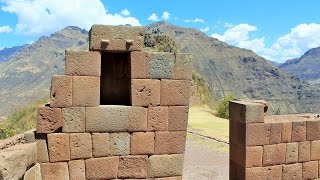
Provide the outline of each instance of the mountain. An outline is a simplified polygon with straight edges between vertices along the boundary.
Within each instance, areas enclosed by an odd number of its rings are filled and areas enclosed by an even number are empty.
[[[88,32],[77,27],[68,27],[49,36],[50,37],[43,36],[33,43],[24,47],[17,53],[6,61],[0,64],[0,116],[6,115],[11,111],[25,105],[44,97],[48,97],[51,77],[56,74],[63,74],[64,70],[64,57],[65,49],[69,48],[88,49]]]
[[[182,52],[193,54],[193,63],[196,73],[200,75],[209,85],[210,93],[215,100],[219,100],[231,92],[235,94],[237,98],[241,98],[264,99],[270,102],[270,112],[277,113],[291,113],[315,111],[319,111],[320,107],[320,91],[309,84],[281,71],[266,60],[249,50],[239,48],[229,45],[214,38],[209,37],[199,30],[179,27],[165,22],[160,22],[145,27],[147,32],[154,33],[162,33],[171,37]],[[49,90],[51,77],[55,74],[62,74],[64,70],[64,53],[66,48],[84,49],[88,49],[88,32],[76,27],[68,27],[53,34],[49,37],[44,36],[40,38],[32,44],[27,46],[6,62],[0,64],[0,116],[3,116],[21,105],[22,106],[49,95]]]
[[[160,32],[173,38],[179,48],[183,52],[193,54],[193,62],[195,69],[209,84],[212,96],[217,100],[232,92],[237,98],[266,99],[270,104],[270,112],[275,113],[293,113],[314,111],[319,111],[320,103],[320,91],[306,82],[300,80],[280,70],[265,59],[259,56],[252,51],[232,46],[208,36],[199,30],[187,28],[183,28],[164,22],[159,22],[146,27],[149,32]]]
[[[268,60],[270,63],[277,67],[278,67],[283,63],[281,63],[274,61]]]
[[[20,46],[16,46],[9,48],[5,48],[1,50],[0,51],[0,63],[3,62],[4,62],[11,58],[11,56],[12,56],[17,53],[22,49],[26,47],[28,45],[24,45]]]
[[[320,47],[316,48],[311,49],[299,58],[289,60],[279,66],[280,69],[299,78],[307,81],[312,84],[316,84],[320,85],[320,69],[319,71],[320,65]]]

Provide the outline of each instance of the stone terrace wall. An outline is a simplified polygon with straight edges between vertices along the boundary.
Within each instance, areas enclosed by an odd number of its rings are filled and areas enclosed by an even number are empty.
[[[320,151],[320,119],[318,115],[308,114],[291,115],[269,116],[264,116],[267,109],[265,103],[242,101],[232,101],[229,106],[230,114],[230,179],[248,179],[246,180],[279,179],[289,180],[296,179],[316,179],[320,177],[319,169]]]
[[[38,114],[36,136],[38,155],[37,160],[40,164],[42,179],[73,179],[78,180],[87,179],[160,179],[170,177],[174,179],[181,179],[183,166],[183,159],[185,147],[191,79],[191,69],[189,63],[189,56],[185,54],[143,52],[144,31],[143,27],[127,27],[94,25],[90,31],[90,51],[66,51],[66,70],[64,76],[56,76],[52,78],[50,104],[39,108]],[[108,69],[105,73],[113,72],[120,60],[115,59],[114,64],[109,66],[102,67],[106,57],[117,57],[128,56],[124,54],[103,54],[107,53],[129,53],[130,62],[128,67],[123,66],[120,70],[125,73],[112,74],[117,78],[113,85],[100,87],[105,78],[111,78],[104,75],[104,67]],[[124,95],[121,100],[115,97],[121,97],[120,93],[126,90],[125,85],[117,89],[113,87],[127,80],[121,76],[126,74],[130,74],[128,88],[130,92],[130,104],[125,105],[101,105],[102,100],[108,102],[108,99],[101,99],[102,94],[113,100],[126,103]],[[108,96],[108,93],[114,93],[114,96]],[[103,93],[104,90],[111,90],[107,93]]]

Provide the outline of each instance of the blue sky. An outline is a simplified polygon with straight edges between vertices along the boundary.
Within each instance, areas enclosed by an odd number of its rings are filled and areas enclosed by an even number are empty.
[[[270,0],[266,1],[248,0],[225,0],[221,1],[211,0],[196,1],[166,0],[155,0],[153,1],[137,0],[132,1],[124,0],[16,0],[0,0],[0,48],[9,47],[26,43],[31,43],[43,35],[48,35],[69,25],[79,26],[88,30],[92,24],[96,23],[117,25],[121,24],[146,25],[158,21],[164,20],[183,27],[193,27],[203,31],[208,35],[219,39],[233,45],[244,48],[251,49],[263,57],[281,62],[285,60],[301,56],[306,51],[311,48],[320,46],[320,15],[319,10],[320,4],[320,0],[310,0],[306,1],[298,0]]]

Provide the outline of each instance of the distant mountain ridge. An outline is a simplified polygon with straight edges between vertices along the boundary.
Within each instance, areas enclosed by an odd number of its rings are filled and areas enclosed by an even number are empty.
[[[1,50],[0,51],[0,63],[3,62],[8,61],[11,57],[12,56],[17,53],[22,49],[26,47],[28,45],[26,44],[21,46],[16,46],[9,48],[5,48]]]

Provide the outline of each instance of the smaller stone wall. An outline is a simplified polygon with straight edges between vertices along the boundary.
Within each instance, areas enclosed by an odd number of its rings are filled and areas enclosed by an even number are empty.
[[[267,109],[266,103],[255,101],[232,101],[229,106],[230,114],[230,179],[245,179],[249,180],[276,179],[315,179],[320,177],[319,169],[320,151],[320,119],[318,115],[314,114],[281,115],[277,116],[264,116]]]

